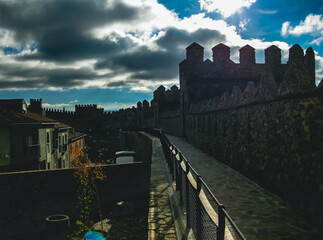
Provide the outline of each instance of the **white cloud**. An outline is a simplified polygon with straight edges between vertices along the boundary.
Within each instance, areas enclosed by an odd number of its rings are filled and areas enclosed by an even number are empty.
[[[290,22],[287,21],[283,23],[281,31],[281,35],[283,36],[287,36],[290,26]]]
[[[98,104],[97,107],[100,108],[104,108],[105,111],[114,111],[124,108],[122,109],[131,108],[137,104],[135,103],[128,103],[112,102],[114,103],[104,104]]]
[[[299,25],[292,27],[290,22],[284,22],[282,26],[281,33],[282,36],[292,35],[295,36],[300,36],[305,34],[309,34],[316,38],[310,43],[318,45],[322,42],[323,38],[323,14],[319,15],[309,14],[305,19],[304,21],[300,21]]]
[[[311,44],[320,45],[323,40],[323,36],[316,38],[312,41],[308,44]]]
[[[149,93],[155,90],[146,86],[133,86],[135,87],[131,87],[130,90],[130,91],[144,93]]]
[[[268,10],[258,9],[258,12],[262,14],[270,15],[275,14],[279,11],[275,10]]]
[[[208,12],[216,12],[220,13],[226,18],[240,11],[240,9],[244,7],[248,8],[258,0],[209,0],[199,0],[201,10],[205,10]]]
[[[246,29],[247,24],[250,22],[250,19],[245,19],[241,21],[240,20],[239,27],[241,31],[245,31]]]
[[[71,104],[69,103],[62,103],[56,104],[42,103],[42,106],[45,108],[49,108],[60,109],[64,107],[71,107]]]

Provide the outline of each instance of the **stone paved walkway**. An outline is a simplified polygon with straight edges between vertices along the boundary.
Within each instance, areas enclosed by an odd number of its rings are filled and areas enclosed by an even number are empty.
[[[294,239],[301,240],[323,239],[323,231],[312,226],[304,220],[300,213],[277,197],[229,167],[216,160],[212,157],[204,153],[182,139],[174,136],[167,136],[172,143],[177,147],[190,162],[193,167],[202,177],[213,193],[225,206],[227,211],[242,232],[248,240],[258,239],[265,240],[273,240],[277,239],[284,240],[290,240]]]
[[[170,240],[172,239],[176,239],[174,224],[171,207],[169,201],[168,186],[167,182],[165,178],[164,169],[162,163],[163,154],[161,151],[161,144],[158,138],[151,137],[152,141],[152,152],[151,175],[150,200],[149,208],[148,223],[148,239],[151,240],[159,239],[161,240],[166,239]]]

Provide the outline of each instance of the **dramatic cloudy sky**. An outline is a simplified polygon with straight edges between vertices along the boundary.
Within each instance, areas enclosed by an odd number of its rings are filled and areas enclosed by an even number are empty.
[[[288,49],[297,42],[305,49],[311,45],[316,53],[317,83],[323,76],[323,6],[320,0],[177,0],[25,0],[0,0],[0,98],[25,98],[28,102],[30,98],[43,98],[44,106],[73,109],[74,104],[96,103],[108,110],[131,106],[143,99],[151,100],[153,91],[158,85],[163,84],[168,87],[178,83],[178,65],[185,57],[185,48],[194,41],[205,47],[205,58],[211,58],[211,48],[221,42],[231,47],[231,60],[238,62],[238,49],[247,44],[257,49],[256,57],[258,62],[264,62],[264,49],[274,44],[283,50],[283,62],[287,61]]]

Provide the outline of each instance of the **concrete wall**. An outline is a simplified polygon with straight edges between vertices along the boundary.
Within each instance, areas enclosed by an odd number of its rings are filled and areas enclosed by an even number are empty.
[[[1,238],[6,239],[36,239],[46,239],[41,237],[46,233],[45,222],[45,218],[52,214],[68,214],[74,223],[77,215],[77,186],[73,177],[73,169],[60,169],[58,170],[47,170],[0,174],[0,216]],[[136,205],[148,205],[150,182],[150,163],[132,163],[134,164],[111,165],[104,166],[104,170],[108,179],[99,184],[100,198],[103,205],[103,211],[113,203],[120,201],[132,201]],[[96,206],[93,211],[96,212]]]

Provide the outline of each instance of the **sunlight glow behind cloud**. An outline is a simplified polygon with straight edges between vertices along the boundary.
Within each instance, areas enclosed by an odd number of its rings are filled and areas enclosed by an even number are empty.
[[[240,9],[244,7],[248,8],[258,0],[209,0],[199,0],[201,10],[205,10],[208,12],[218,12],[220,13],[226,18],[240,11]]]

